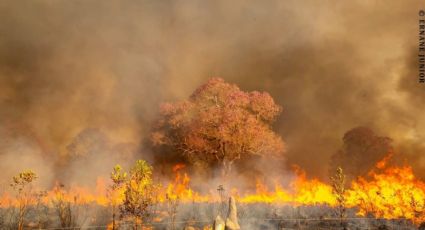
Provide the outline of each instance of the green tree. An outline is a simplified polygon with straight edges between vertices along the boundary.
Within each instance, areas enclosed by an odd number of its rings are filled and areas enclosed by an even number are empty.
[[[122,189],[127,177],[127,173],[123,172],[122,168],[120,165],[116,165],[111,173],[110,177],[112,181],[112,183],[109,189],[109,195],[112,208],[112,230],[116,230],[116,208],[118,204],[120,197],[120,190]]]
[[[26,171],[21,172],[17,175],[13,177],[13,182],[9,185],[17,192],[18,212],[18,218],[17,222],[18,226],[18,230],[22,230],[24,225],[24,220],[27,213],[29,205],[30,205],[36,201],[36,194],[33,190],[32,186],[32,182],[37,179],[37,175],[33,171],[29,170],[24,170]]]
[[[152,175],[152,167],[146,161],[142,160],[137,160],[135,164],[131,169],[126,178],[124,184],[124,198],[123,202],[121,206],[121,217],[131,217],[134,222],[135,229],[137,229],[138,225],[147,218],[151,214],[149,208],[154,205],[157,201],[157,194],[159,186],[153,182]]]

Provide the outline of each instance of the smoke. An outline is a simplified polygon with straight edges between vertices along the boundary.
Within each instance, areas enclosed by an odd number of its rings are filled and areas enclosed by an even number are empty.
[[[97,129],[85,129],[77,135],[67,147],[66,159],[61,165],[59,178],[63,182],[94,187],[98,177],[102,176],[106,179],[110,174],[111,170],[117,163],[126,168],[129,168],[131,163],[135,161],[140,151],[137,145],[130,143],[116,143],[105,134]]]
[[[394,148],[408,159],[415,159],[414,168],[419,172],[425,167],[424,146],[421,142],[425,135],[419,131],[425,128],[424,111],[420,105],[423,100],[423,86],[416,84],[415,48],[417,41],[417,11],[425,4],[419,0],[395,1],[368,1],[360,0],[347,2],[327,1],[231,1],[198,2],[194,1],[43,1],[23,2],[6,0],[0,3],[1,22],[0,27],[0,112],[1,141],[10,140],[1,146],[2,167],[11,172],[26,167],[35,168],[53,177],[73,177],[59,169],[71,153],[68,147],[87,129],[96,129],[107,138],[90,151],[89,160],[100,168],[113,147],[124,143],[132,146],[137,157],[153,159],[148,148],[143,144],[161,102],[181,100],[188,97],[195,88],[214,75],[239,85],[245,91],[257,90],[269,92],[285,110],[274,127],[287,143],[286,164],[299,164],[310,175],[325,178],[330,157],[342,144],[340,138],[347,130],[360,125],[372,128],[380,136],[390,136],[394,141]],[[33,136],[24,138],[9,133],[11,129],[19,133],[31,132]],[[26,165],[24,158],[33,159]]]
[[[2,175],[0,178],[0,192],[4,192],[11,181],[11,178],[20,172],[26,169],[31,169],[37,172],[38,176],[43,178],[43,180],[38,180],[37,183],[42,186],[48,186],[54,175],[54,167],[53,162],[49,162],[49,159],[44,152],[41,144],[37,140],[33,133],[29,132],[25,127],[0,127],[0,148],[1,152],[0,157],[0,167],[2,170]]]

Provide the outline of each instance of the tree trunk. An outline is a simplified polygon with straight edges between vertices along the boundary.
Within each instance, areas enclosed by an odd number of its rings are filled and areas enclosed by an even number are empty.
[[[224,160],[222,160],[222,171],[221,169],[222,173],[222,177],[223,179],[226,178],[227,174],[227,169],[226,171],[227,166],[227,162]]]
[[[115,206],[113,203],[112,208],[112,230],[115,230],[115,214],[116,216],[115,211]]]
[[[19,209],[18,224],[18,230],[23,230],[23,226],[25,224],[23,223],[25,207],[21,204],[20,205]]]
[[[233,160],[228,162],[227,170],[227,174],[229,174],[231,171],[232,170]]]
[[[222,175],[223,179],[226,179],[229,174],[230,173],[232,169],[233,161],[222,160]]]

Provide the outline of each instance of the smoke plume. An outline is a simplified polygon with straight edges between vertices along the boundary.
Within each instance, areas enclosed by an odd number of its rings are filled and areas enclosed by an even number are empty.
[[[26,168],[32,168],[48,180],[63,180],[109,170],[113,160],[122,160],[121,146],[126,145],[133,156],[153,160],[150,148],[144,144],[161,102],[184,100],[201,84],[211,77],[218,76],[246,91],[267,91],[285,109],[274,127],[286,142],[286,165],[299,164],[310,175],[326,179],[329,159],[342,144],[340,138],[346,131],[358,126],[364,126],[375,130],[377,136],[387,136],[393,139],[395,151],[413,164],[416,171],[423,176],[425,165],[424,144],[425,112],[422,108],[425,90],[423,85],[416,84],[417,11],[425,4],[420,0],[392,1],[296,1],[213,1],[209,2],[187,1],[81,1],[6,1],[0,2],[0,114],[0,160],[4,178]],[[81,156],[96,166],[79,168]],[[79,147],[88,148],[80,153]]]

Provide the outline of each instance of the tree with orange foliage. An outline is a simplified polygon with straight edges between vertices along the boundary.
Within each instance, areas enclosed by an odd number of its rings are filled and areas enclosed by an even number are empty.
[[[271,96],[265,92],[243,92],[236,85],[227,83],[222,78],[213,78],[194,91],[190,98],[181,102],[162,104],[160,112],[160,118],[156,128],[151,137],[154,144],[171,146],[191,162],[210,166],[215,164],[222,165],[223,176],[231,170],[233,162],[253,155],[261,156],[268,155],[280,155],[283,151],[284,144],[280,137],[272,131],[271,125],[282,110],[280,106],[276,104]]]

